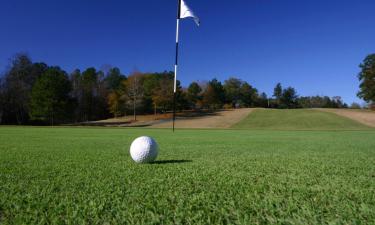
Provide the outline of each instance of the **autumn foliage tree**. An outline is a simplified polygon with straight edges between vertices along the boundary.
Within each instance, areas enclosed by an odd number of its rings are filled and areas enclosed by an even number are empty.
[[[123,91],[119,90],[115,90],[109,93],[107,98],[109,111],[111,112],[114,117],[117,117],[126,115],[126,96]]]
[[[165,76],[160,79],[156,88],[154,88],[152,95],[152,100],[156,109],[159,108],[164,112],[171,107],[172,102],[173,78],[172,79],[167,76]]]
[[[115,67],[114,68],[110,68],[108,73],[105,79],[105,81],[108,93],[107,96],[107,101],[109,112],[115,117],[123,116],[126,115],[126,108],[127,110],[126,103],[127,98],[126,91],[126,76],[122,74],[119,68]]]
[[[210,109],[218,109],[222,107],[224,103],[225,97],[225,92],[223,86],[220,81],[219,82],[216,78],[208,82],[207,87],[204,93],[203,94],[203,104]]]

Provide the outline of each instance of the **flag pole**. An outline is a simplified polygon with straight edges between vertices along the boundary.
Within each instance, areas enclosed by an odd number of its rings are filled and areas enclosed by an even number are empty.
[[[176,96],[177,82],[177,78],[178,60],[179,40],[179,25],[181,10],[181,0],[178,0],[177,18],[176,25],[176,42],[175,61],[175,68],[174,79],[174,83],[173,102],[173,123],[172,128],[174,133],[175,127],[176,108]]]

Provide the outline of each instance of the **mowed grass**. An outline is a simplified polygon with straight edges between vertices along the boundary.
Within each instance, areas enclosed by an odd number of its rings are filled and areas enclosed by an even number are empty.
[[[262,131],[240,130],[177,130],[176,134],[168,130],[142,129],[75,128],[44,128],[0,127],[0,224],[375,224],[375,134],[374,130],[360,131]],[[131,141],[141,135],[152,135],[161,146],[157,164],[137,165],[131,161],[128,151]]]
[[[333,113],[320,111],[311,109],[286,109],[282,110],[272,109],[255,109],[255,111],[249,114],[249,116],[239,123],[232,126],[235,128],[258,129],[275,130],[357,130],[370,129],[367,126],[353,120],[339,116]]]

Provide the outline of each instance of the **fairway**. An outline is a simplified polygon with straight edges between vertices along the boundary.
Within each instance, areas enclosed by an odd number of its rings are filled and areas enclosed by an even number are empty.
[[[168,129],[67,128],[0,127],[0,224],[33,224],[37,223],[86,224],[253,224],[375,224],[375,130],[351,131],[310,131],[224,130],[178,130],[174,134]],[[129,147],[132,140],[141,135],[152,135],[160,145],[159,159],[155,164],[139,165],[132,162],[129,155]],[[360,126],[353,123],[353,128]]]
[[[370,128],[365,125],[350,119],[336,115],[337,114],[309,109],[286,109],[282,110],[274,109],[256,109],[243,120],[232,127],[237,128],[255,129],[278,130],[361,130]]]

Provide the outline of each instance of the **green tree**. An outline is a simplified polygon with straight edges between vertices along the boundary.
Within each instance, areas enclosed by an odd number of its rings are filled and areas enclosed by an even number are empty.
[[[106,76],[105,80],[107,88],[110,91],[116,90],[120,89],[123,81],[126,80],[126,76],[122,74],[121,73],[120,69],[116,67],[112,68],[110,68],[108,73]]]
[[[202,99],[201,93],[202,91],[202,89],[197,82],[192,82],[189,86],[187,90],[187,99],[191,108],[196,108],[197,102]]]
[[[82,72],[81,79],[81,84],[82,98],[81,103],[83,120],[85,121],[94,120],[96,119],[95,114],[96,94],[97,94],[96,90],[97,88],[98,74],[95,68],[89,68]]]
[[[341,96],[335,96],[333,98],[332,96],[331,102],[332,104],[331,108],[348,108],[348,107],[343,101]]]
[[[77,76],[79,79],[79,95],[80,99],[79,102],[81,106],[80,109],[80,120],[83,121],[95,120],[107,118],[109,115],[107,100],[108,92],[105,82],[105,77],[103,72],[91,67],[83,71],[81,75],[77,74]]]
[[[82,77],[81,73],[79,69],[75,69],[70,75],[70,78],[72,86],[72,89],[71,94],[74,101],[77,106],[74,111],[74,121],[76,122],[83,121],[84,119],[83,99],[83,92],[82,81]]]
[[[257,101],[258,94],[258,90],[254,88],[249,84],[247,82],[243,82],[239,90],[240,92],[240,98],[243,103],[245,107],[254,107]]]
[[[262,92],[258,97],[257,95],[257,99],[256,106],[265,108],[269,108],[271,104],[271,103],[268,98],[266,93],[264,92]]]
[[[42,75],[36,82],[32,90],[31,97],[31,117],[33,120],[37,120],[45,122],[48,122],[52,125],[63,122],[69,119],[67,116],[69,111],[69,104],[71,103],[69,94],[71,90],[71,84],[67,75],[65,71],[62,70],[58,67],[51,67],[44,73]]]
[[[2,78],[0,76],[0,124],[2,124],[4,111],[5,111],[5,106],[4,108],[6,101],[4,93],[4,83]]]
[[[280,104],[280,100],[282,97],[283,91],[281,83],[277,83],[277,84],[274,89],[273,95],[276,99],[276,101],[279,105]]]
[[[230,77],[229,79],[224,81],[224,85],[223,85],[225,93],[225,103],[230,104],[232,104],[233,108],[239,101],[241,96],[241,92],[240,88],[241,88],[243,82],[239,79],[234,77]]]
[[[338,96],[331,98],[327,96],[307,96],[305,97],[299,97],[297,101],[298,102],[298,106],[304,108],[341,108],[345,105],[342,100],[341,97]]]
[[[359,85],[360,90],[357,95],[364,100],[369,103],[374,103],[375,101],[375,54],[371,54],[366,57],[363,62],[360,66],[361,70],[359,74],[358,73],[358,78],[360,82],[360,87]]]
[[[287,88],[282,91],[282,95],[280,101],[280,107],[283,108],[295,108],[298,106],[297,103],[298,96],[296,91],[294,88],[290,87]]]

